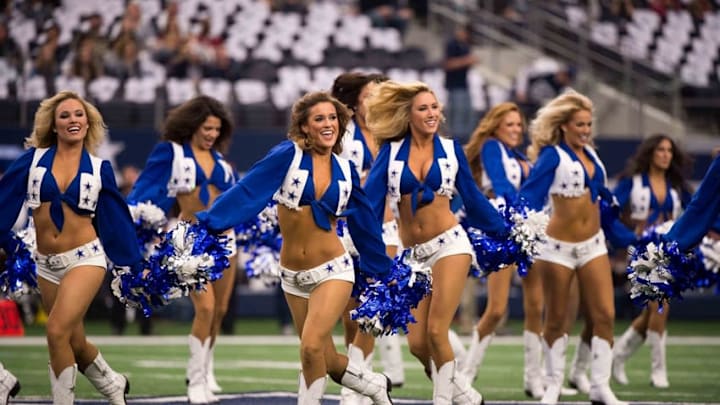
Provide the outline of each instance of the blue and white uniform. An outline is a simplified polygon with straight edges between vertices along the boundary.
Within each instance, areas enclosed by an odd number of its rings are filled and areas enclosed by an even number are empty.
[[[662,204],[658,201],[650,186],[648,175],[644,173],[642,174],[636,174],[630,177],[624,177],[619,180],[614,192],[620,207],[629,207],[630,218],[635,221],[641,221],[649,225],[676,219],[682,212],[684,206],[689,200],[691,196],[686,192],[678,192],[671,184],[669,180],[667,182],[666,197]]]
[[[584,151],[596,167],[592,178],[588,175],[583,164],[575,153],[565,142],[558,145],[543,147],[537,161],[528,178],[521,188],[520,195],[533,210],[540,211],[549,203],[549,196],[556,195],[569,198],[577,198],[589,191],[593,202],[607,199],[612,201],[612,194],[607,188],[607,178],[605,168],[594,149],[586,146]],[[582,266],[595,258],[608,253],[605,238],[606,232],[614,246],[627,246],[635,240],[635,235],[618,221],[620,220],[606,221],[604,217],[602,227],[592,238],[579,242],[565,242],[548,236],[547,241],[541,248],[541,252],[537,259],[559,264],[572,269]]]
[[[685,211],[676,221],[669,231],[662,237],[666,240],[676,241],[681,251],[686,251],[698,244],[711,228],[720,226],[720,157],[716,157],[707,171],[699,187],[688,204]]]
[[[507,201],[515,201],[518,191],[525,178],[520,161],[526,162],[530,165],[526,156],[508,147],[500,141],[494,138],[490,138],[483,145],[481,152],[481,157],[483,168],[481,183],[481,188],[486,194],[492,192],[496,198],[502,198]]]
[[[196,161],[190,144],[186,143],[182,145],[174,142],[162,142],[155,146],[147,160],[146,165],[128,197],[129,203],[151,202],[167,212],[174,203],[174,198],[179,193],[187,193],[193,191],[196,187],[200,188],[199,196],[202,203],[207,205],[209,201],[208,185],[212,185],[222,192],[228,190],[237,180],[233,169],[223,158],[219,152],[211,150],[215,164],[209,179]]]
[[[134,239],[135,231],[125,200],[118,189],[110,162],[96,157],[83,150],[77,175],[62,193],[52,173],[57,146],[46,148],[31,148],[19,157],[8,169],[0,181],[0,206],[4,207],[0,214],[0,246],[4,246],[10,236],[10,231],[26,204],[34,210],[44,203],[49,203],[51,219],[59,231],[63,230],[64,221],[63,204],[79,215],[92,217],[99,240],[95,240],[66,252],[44,255],[37,252],[35,257],[39,276],[56,283],[72,268],[84,264],[89,264],[107,267],[105,255],[116,265],[130,267],[137,271],[142,270],[142,257],[136,244],[126,242]]]
[[[372,154],[369,148],[359,125],[353,119],[347,124],[342,143],[343,147],[342,152],[340,156],[349,160],[353,163],[359,177],[361,180],[367,176],[374,161]],[[399,246],[400,242],[397,222],[394,219],[383,223],[383,240],[387,246]],[[346,246],[352,243],[352,240],[344,239]],[[355,249],[351,244],[348,249]]]
[[[237,178],[233,169],[220,153],[214,150],[210,151],[215,163],[209,178],[196,161],[190,143],[181,144],[166,141],[156,145],[147,160],[145,167],[141,173],[127,199],[129,204],[149,202],[159,207],[167,214],[174,204],[177,194],[189,193],[200,187],[199,198],[206,207],[209,202],[210,195],[208,187],[212,185],[221,192],[226,191],[235,184]],[[235,232],[229,232],[227,246],[229,252],[228,257],[233,256],[236,252]]]
[[[236,185],[220,196],[208,210],[197,213],[197,219],[214,231],[221,231],[251,220],[266,207],[267,203],[273,200],[292,210],[299,210],[304,206],[310,206],[315,224],[322,230],[332,231],[330,218],[345,217],[351,234],[361,258],[361,271],[371,275],[383,275],[389,271],[392,263],[386,255],[381,236],[380,220],[376,222],[370,205],[360,184],[359,177],[351,162],[333,154],[330,185],[320,199],[315,199],[315,187],[313,180],[312,153],[303,150],[295,143],[288,140],[277,145],[261,160],[256,163]],[[316,274],[306,284],[315,285],[322,281]],[[286,274],[289,270],[283,269],[283,288],[286,289]],[[319,266],[328,275],[328,266]],[[311,276],[310,271],[297,272],[306,273],[307,277]]]
[[[390,203],[392,211],[397,213],[397,206],[402,195],[410,195],[412,211],[433,201],[436,194],[452,198],[455,193],[459,194],[465,206],[468,225],[479,229],[492,236],[502,236],[505,232],[504,221],[497,211],[481,193],[470,172],[469,165],[460,145],[455,140],[443,138],[436,134],[433,138],[434,159],[424,182],[420,182],[411,171],[407,163],[409,155],[411,134],[407,134],[403,139],[383,144],[366,182],[365,191],[370,196],[374,214],[379,222],[383,218],[386,200]],[[434,262],[449,255],[462,254],[474,255],[473,250],[465,231],[461,226],[457,225],[432,239],[411,248],[416,259],[431,267]]]

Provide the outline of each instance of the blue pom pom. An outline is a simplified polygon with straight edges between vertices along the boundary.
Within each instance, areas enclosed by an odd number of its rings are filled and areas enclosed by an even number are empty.
[[[416,321],[410,312],[411,308],[416,308],[420,301],[431,292],[432,279],[430,269],[414,262],[410,256],[410,250],[406,249],[400,256],[396,257],[389,273],[380,280],[362,277],[362,273],[356,283],[361,292],[358,298],[359,306],[351,312],[351,317],[358,322],[360,330],[375,336],[395,334],[400,329],[407,333],[407,324]]]
[[[120,300],[128,305],[141,307],[147,316],[152,312],[152,307],[164,305],[173,299],[188,295],[192,291],[202,290],[206,284],[222,277],[223,271],[229,267],[227,237],[210,232],[205,225],[180,222],[177,226],[166,234],[146,263],[143,271],[138,272],[125,268],[114,268],[113,292]]]
[[[11,231],[11,236],[4,247],[6,252],[5,269],[0,274],[0,291],[12,297],[17,298],[24,294],[28,294],[37,290],[37,276],[36,265],[34,261],[32,253],[23,239],[22,235]]]

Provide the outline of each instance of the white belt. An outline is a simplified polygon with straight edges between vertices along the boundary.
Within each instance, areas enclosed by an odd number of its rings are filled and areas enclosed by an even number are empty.
[[[350,255],[346,252],[345,254],[314,268],[308,270],[298,271],[292,271],[281,267],[280,276],[287,281],[301,287],[315,284],[323,280],[329,276],[342,273],[349,271],[354,271],[353,265],[353,261]]]
[[[94,240],[83,245],[65,252],[59,253],[53,253],[45,255],[36,252],[34,256],[36,263],[41,264],[53,271],[61,270],[66,268],[72,264],[86,258],[93,257],[105,254],[101,242],[97,239]]]

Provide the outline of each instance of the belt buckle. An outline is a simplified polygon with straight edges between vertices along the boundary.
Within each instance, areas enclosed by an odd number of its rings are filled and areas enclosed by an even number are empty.
[[[587,254],[590,250],[588,246],[587,245],[583,245],[581,246],[577,246],[572,248],[571,254],[575,260]]]
[[[64,269],[66,266],[62,256],[55,254],[48,254],[46,260],[47,265],[50,269],[55,271]]]
[[[294,279],[295,283],[300,286],[305,286],[313,283],[314,281],[313,277],[312,276],[309,271],[300,271],[295,273]]]

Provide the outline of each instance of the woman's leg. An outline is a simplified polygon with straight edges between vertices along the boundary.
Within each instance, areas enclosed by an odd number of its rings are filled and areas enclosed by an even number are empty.
[[[466,360],[462,367],[461,372],[465,374],[472,382],[475,379],[478,369],[482,363],[486,351],[494,334],[495,330],[505,314],[507,309],[510,285],[515,266],[509,266],[492,273],[487,277],[487,302],[486,307],[474,330],[471,342]]]
[[[542,319],[544,302],[543,298],[541,274],[532,268],[522,280],[524,319],[524,330],[523,334],[524,344],[524,369],[523,380],[525,393],[530,397],[537,399],[542,398],[545,390],[542,375],[542,346],[540,334],[542,329]]]
[[[645,308],[632,322],[628,328],[615,343],[613,349],[613,361],[612,374],[614,379],[623,386],[630,383],[625,371],[625,363],[642,345],[645,340],[650,314],[649,308]]]
[[[72,403],[74,399],[74,390],[77,367],[75,355],[76,351],[83,358],[79,360],[88,364],[97,353],[97,349],[91,345],[87,345],[82,326],[83,319],[91,303],[105,278],[105,269],[94,266],[79,266],[68,271],[58,286],[42,278],[38,280],[44,309],[49,314],[46,328],[48,347],[50,358],[50,376],[54,400],[60,403]]]
[[[471,258],[468,254],[459,254],[445,257],[438,260],[433,267],[432,271],[433,277],[432,283],[433,295],[428,313],[427,324],[427,331],[430,353],[437,370],[434,380],[434,388],[433,403],[438,404],[447,404],[454,403],[479,405],[482,401],[482,396],[472,388],[469,380],[457,370],[454,354],[448,338],[448,333],[451,323],[459,305],[460,297],[466,281]]]
[[[543,349],[545,356],[547,385],[541,402],[545,404],[553,404],[557,403],[563,383],[566,357],[565,352],[567,345],[567,316],[566,312],[568,307],[569,291],[572,279],[575,275],[574,271],[562,265],[542,260],[537,260],[530,271],[538,271],[542,280],[543,294],[546,305],[545,310],[545,320],[543,332]]]
[[[210,333],[210,341],[209,350],[206,356],[206,377],[208,387],[212,393],[222,392],[222,389],[216,381],[214,370],[214,350],[216,338],[220,331],[223,320],[228,312],[230,300],[235,288],[235,284],[237,267],[237,256],[232,256],[229,258],[230,264],[229,268],[224,271],[222,277],[212,283],[214,294],[214,313]]]
[[[654,387],[661,388],[669,388],[669,382],[667,377],[666,358],[666,344],[667,330],[666,328],[670,307],[669,303],[664,303],[662,312],[659,311],[659,304],[653,301],[648,306],[646,310],[649,314],[646,341],[650,345],[651,355],[651,383]]]
[[[591,349],[592,351],[590,387],[590,401],[601,402],[607,405],[618,405],[623,403],[616,398],[610,387],[609,382],[612,366],[612,350],[614,319],[615,315],[614,302],[614,293],[608,255],[602,255],[592,260],[578,269],[578,275],[581,291],[586,304],[587,311],[585,315],[589,317],[593,325]]]

